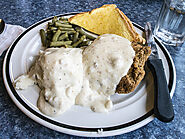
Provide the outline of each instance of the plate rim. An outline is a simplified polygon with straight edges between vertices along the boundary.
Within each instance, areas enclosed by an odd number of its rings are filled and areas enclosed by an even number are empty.
[[[33,120],[41,124],[42,125],[57,131],[73,135],[84,136],[94,137],[105,136],[109,136],[116,135],[129,132],[139,128],[145,125],[154,119],[153,113],[153,109],[147,113],[140,117],[132,121],[127,123],[109,127],[101,128],[90,128],[74,126],[64,124],[57,122],[58,124],[54,124],[56,121],[49,119],[45,116],[41,115],[34,110],[28,106],[25,107],[26,103],[20,98],[14,88],[10,78],[9,75],[9,64],[12,52],[16,46],[16,45],[23,36],[32,29],[41,24],[53,18],[55,16],[51,16],[51,17],[46,18],[37,22],[29,27],[20,35],[17,38],[11,45],[6,53],[3,64],[3,78],[6,89],[9,95],[19,109],[25,114]],[[156,38],[155,37],[155,41],[161,49],[163,53],[164,54],[168,64],[170,76],[169,83],[170,96],[172,97],[174,93],[176,84],[176,71],[173,60],[172,59],[168,51],[162,43]],[[67,16],[77,14],[80,12],[71,12],[73,13],[69,13],[56,15],[58,17],[63,16]],[[143,31],[144,29],[139,25],[135,23],[133,23],[134,26]],[[103,129],[103,134],[97,134],[97,131],[101,129]],[[130,130],[124,131],[125,127],[126,128],[132,127]],[[79,134],[78,132],[83,132],[86,134]],[[112,131],[117,131],[116,133],[112,133]],[[63,131],[59,130],[63,127]],[[48,120],[50,121],[48,124]],[[119,130],[123,129],[123,131]]]

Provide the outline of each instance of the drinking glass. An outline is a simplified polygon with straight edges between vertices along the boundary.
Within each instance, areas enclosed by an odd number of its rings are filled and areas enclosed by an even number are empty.
[[[174,46],[178,46],[182,45],[185,40],[185,0],[164,0],[164,2],[160,12],[159,17],[154,30],[154,35],[165,44]]]

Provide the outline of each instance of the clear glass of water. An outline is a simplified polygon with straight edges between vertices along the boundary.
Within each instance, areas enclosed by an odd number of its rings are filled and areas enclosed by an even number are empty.
[[[154,30],[154,35],[159,39],[165,44],[175,46],[179,46],[183,44],[185,40],[185,0],[164,0],[163,6],[162,6],[157,23]]]

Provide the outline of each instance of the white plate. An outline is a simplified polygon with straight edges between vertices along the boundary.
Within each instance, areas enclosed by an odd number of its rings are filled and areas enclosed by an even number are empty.
[[[154,92],[153,85],[153,79],[150,71],[147,71],[145,77],[133,93],[120,95],[116,94],[111,97],[114,103],[114,107],[112,111],[108,113],[93,113],[90,109],[78,106],[74,106],[69,110],[60,116],[54,118],[46,116],[39,111],[36,105],[37,99],[39,95],[39,90],[37,86],[30,87],[26,90],[17,90],[13,87],[13,83],[15,79],[20,75],[27,72],[30,66],[38,52],[41,46],[41,42],[39,32],[40,29],[46,27],[48,21],[54,17],[50,17],[34,24],[19,36],[8,50],[4,60],[3,71],[3,76],[5,85],[8,92],[10,96],[16,105],[28,116],[32,119],[41,124],[47,127],[57,131],[69,134],[81,136],[97,137],[104,136],[109,136],[121,134],[132,131],[141,127],[148,123],[154,119],[153,112],[153,96]],[[176,74],[174,65],[170,55],[163,45],[157,40],[156,40],[159,50],[159,54],[163,62],[171,97],[172,97],[175,89],[176,79]],[[141,34],[144,29],[138,25],[134,23],[137,32]],[[58,16],[70,16],[76,14],[74,13],[70,14],[60,15]],[[102,131],[104,132],[97,132]]]

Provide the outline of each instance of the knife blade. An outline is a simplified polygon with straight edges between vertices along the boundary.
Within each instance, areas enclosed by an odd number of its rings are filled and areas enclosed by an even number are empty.
[[[148,59],[147,61],[147,65],[148,67],[151,71],[154,78],[154,114],[156,118],[163,122],[169,122],[173,120],[174,116],[174,112],[171,97],[170,99],[170,94],[169,92],[167,83],[162,61],[159,56],[157,47],[154,40],[152,32],[151,25],[148,21],[145,26],[145,33],[147,44],[150,48],[151,46],[151,54]]]

